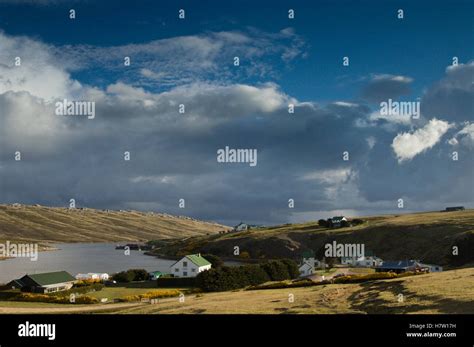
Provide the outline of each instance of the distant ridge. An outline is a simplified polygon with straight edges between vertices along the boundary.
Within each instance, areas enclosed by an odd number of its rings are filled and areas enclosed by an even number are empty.
[[[170,215],[165,213],[130,211],[102,210],[83,208],[70,209],[66,208],[13,204],[11,205],[0,205],[0,240],[52,242],[110,242],[155,240],[160,239],[183,238],[202,235],[210,235],[229,228],[220,224],[196,220],[188,217]]]

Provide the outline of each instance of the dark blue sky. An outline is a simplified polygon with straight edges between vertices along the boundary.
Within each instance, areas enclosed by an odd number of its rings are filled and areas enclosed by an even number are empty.
[[[307,57],[296,62],[289,68],[280,68],[277,81],[285,91],[302,99],[332,100],[336,98],[357,98],[358,80],[372,73],[383,73],[412,76],[415,80],[411,88],[418,93],[423,86],[436,80],[456,55],[461,62],[473,57],[473,27],[474,7],[469,0],[439,1],[308,1],[301,0],[283,1],[137,1],[127,5],[116,1],[63,1],[57,0],[40,5],[0,3],[0,28],[10,35],[27,35],[55,45],[89,44],[96,46],[114,46],[135,43],[144,43],[159,39],[217,31],[243,30],[248,27],[268,32],[277,32],[290,26],[305,41]],[[69,8],[74,8],[78,16],[72,25],[68,17]],[[180,8],[186,9],[187,20],[178,20],[177,12]],[[289,8],[296,10],[296,18],[290,21],[286,15]],[[343,56],[350,56],[350,67],[342,67],[341,60]],[[89,75],[79,73],[74,76],[82,81],[89,82]],[[404,9],[405,18],[399,21],[396,10]],[[120,77],[103,73],[110,82]]]

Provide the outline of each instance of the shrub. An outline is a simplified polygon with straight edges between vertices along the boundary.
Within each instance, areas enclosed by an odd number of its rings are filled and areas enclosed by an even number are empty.
[[[270,278],[264,269],[259,265],[246,265],[239,268],[243,271],[247,277],[248,281],[248,285],[255,285],[270,281]]]
[[[290,259],[282,259],[281,262],[286,265],[289,274],[289,278],[291,279],[295,279],[299,277],[300,275],[298,266],[296,262]]]
[[[62,291],[51,293],[46,294],[46,295],[53,296],[68,296],[71,294],[82,294],[94,291],[99,291],[103,289],[104,288],[104,284],[100,283],[95,283],[93,284],[86,285],[84,286],[74,287],[70,290]]]
[[[274,260],[275,261],[270,261],[266,263],[262,264],[263,269],[265,270],[272,281],[280,281],[291,278],[287,267],[282,261]]]
[[[69,296],[53,296],[45,294],[21,293],[10,299],[14,301],[33,302],[54,303],[61,304],[71,304]],[[96,298],[88,296],[82,296],[75,298],[75,304],[96,304],[100,301]]]
[[[239,255],[240,258],[245,259],[249,259],[251,258],[249,252],[247,251],[242,251]]]
[[[196,285],[196,278],[190,277],[185,278],[173,277],[161,277],[157,279],[157,287],[179,288],[186,287],[192,287]]]
[[[144,299],[153,299],[164,298],[180,296],[181,292],[177,290],[155,290],[143,294],[126,296],[117,300],[120,302],[128,302],[141,301]]]
[[[75,303],[78,304],[95,304],[99,303],[99,300],[97,298],[89,296],[80,296],[75,298]]]
[[[133,274],[133,280],[131,281],[143,281],[148,280],[149,276],[148,271],[147,271],[143,269],[131,269],[126,272]]]
[[[319,219],[318,221],[318,225],[322,227],[328,227],[328,223],[327,221],[323,219]]]
[[[100,283],[102,283],[103,282],[99,279],[87,279],[85,280],[79,280],[74,283],[74,287],[78,287],[89,286],[93,284]]]
[[[129,270],[120,272],[113,275],[112,279],[118,282],[126,283],[134,281],[143,281],[148,280],[149,276],[148,272],[146,270],[142,269],[131,269]]]
[[[133,273],[131,273],[127,271],[123,271],[113,275],[112,279],[118,282],[123,283],[127,283],[133,281],[134,277]]]
[[[202,256],[211,263],[213,268],[218,268],[222,266],[223,265],[223,261],[217,256],[212,254],[203,254]]]
[[[216,269],[212,269],[199,273],[196,279],[196,285],[203,290],[211,292],[214,291],[224,291],[241,288],[243,285],[240,270],[237,268],[223,266],[223,267]]]
[[[215,291],[224,291],[238,289],[250,286],[255,286],[273,280],[285,280],[297,277],[299,274],[296,264],[291,260],[276,260],[261,264],[246,265],[237,267],[231,267],[223,266],[223,267],[202,272],[196,277],[196,285],[204,291],[210,292]]]

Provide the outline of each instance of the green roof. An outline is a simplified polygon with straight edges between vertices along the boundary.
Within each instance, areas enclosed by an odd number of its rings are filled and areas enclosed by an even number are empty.
[[[66,271],[58,271],[60,272],[56,272],[44,273],[39,274],[25,275],[27,276],[39,285],[43,286],[48,285],[67,282],[75,281],[76,279]]]
[[[302,255],[303,258],[314,258],[315,255],[313,250],[307,250],[303,252]]]
[[[187,258],[196,265],[200,267],[203,266],[211,265],[211,263],[199,254],[194,254],[190,255],[187,255],[186,258]]]

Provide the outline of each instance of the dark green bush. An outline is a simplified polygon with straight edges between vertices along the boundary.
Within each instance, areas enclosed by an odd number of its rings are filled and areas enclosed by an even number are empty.
[[[131,269],[129,270],[120,272],[113,275],[112,279],[118,282],[127,283],[127,282],[138,281],[143,281],[148,280],[149,276],[148,272],[146,270],[142,269]]]
[[[270,261],[266,263],[262,264],[263,269],[265,270],[272,281],[282,281],[290,278],[290,275],[287,267],[286,264],[281,261],[277,260],[273,260],[275,261]]]
[[[286,265],[289,274],[289,278],[291,279],[295,279],[299,277],[300,275],[298,266],[296,262],[290,259],[282,259],[281,262]]]
[[[196,286],[205,291],[224,291],[237,289],[261,284],[273,280],[284,280],[296,278],[299,275],[296,263],[291,260],[276,260],[261,264],[257,264],[234,267],[223,266],[219,268],[201,272],[196,278]]]
[[[68,290],[51,293],[47,293],[46,295],[55,296],[68,296],[71,294],[83,294],[95,291],[100,291],[104,288],[104,284],[100,283],[95,283],[86,286],[74,287]]]
[[[202,256],[212,264],[212,268],[218,268],[222,266],[223,266],[223,262],[218,256],[211,254],[203,254]]]

